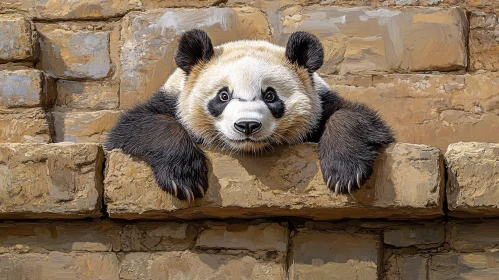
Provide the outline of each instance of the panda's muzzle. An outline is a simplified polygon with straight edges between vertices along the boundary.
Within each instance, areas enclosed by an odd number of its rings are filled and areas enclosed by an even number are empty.
[[[262,123],[254,121],[241,121],[234,123],[234,126],[237,131],[244,133],[249,136],[250,135],[255,133],[261,129],[262,125]]]

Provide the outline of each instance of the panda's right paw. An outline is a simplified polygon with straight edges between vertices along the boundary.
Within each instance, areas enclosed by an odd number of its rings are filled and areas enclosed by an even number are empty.
[[[179,162],[162,162],[162,164],[156,164],[152,166],[154,173],[156,182],[163,190],[181,200],[187,200],[189,203],[199,198],[203,198],[208,188],[208,170],[204,154],[199,154],[194,156],[190,155],[190,159]]]

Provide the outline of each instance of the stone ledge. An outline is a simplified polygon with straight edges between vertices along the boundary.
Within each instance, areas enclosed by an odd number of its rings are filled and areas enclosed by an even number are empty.
[[[0,219],[49,218],[74,218],[97,217],[101,216],[102,198],[102,171],[104,156],[101,146],[96,144],[72,144],[68,143],[46,144],[35,144],[5,143],[0,145]]]
[[[111,218],[136,219],[156,219],[179,218],[185,219],[208,218],[248,218],[278,216],[292,216],[323,220],[350,218],[374,218],[405,219],[438,217],[443,215],[443,190],[444,170],[442,156],[437,148],[421,145],[398,143],[387,148],[376,163],[375,172],[363,189],[352,195],[336,195],[325,187],[317,157],[317,145],[307,144],[277,148],[272,155],[258,157],[230,156],[216,151],[207,151],[210,161],[210,186],[205,198],[198,200],[191,204],[180,201],[165,193],[156,185],[151,170],[144,162],[115,150],[108,154],[104,181],[107,210]]]

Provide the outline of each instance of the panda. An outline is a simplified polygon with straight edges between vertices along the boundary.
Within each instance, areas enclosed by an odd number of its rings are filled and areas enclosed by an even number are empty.
[[[116,125],[111,129],[105,146],[106,150],[121,149],[124,153],[139,157],[149,164],[153,171],[157,184],[165,191],[182,200],[192,201],[204,197],[208,187],[208,175],[207,158],[200,145],[241,153],[259,153],[271,149],[273,145],[293,144],[304,142],[318,142],[319,158],[323,178],[329,188],[337,194],[348,194],[360,188],[371,177],[374,163],[381,149],[395,140],[392,130],[377,113],[365,105],[346,100],[333,91],[316,72],[323,65],[324,51],[319,39],[311,33],[301,31],[291,34],[285,47],[259,40],[243,40],[230,42],[214,47],[209,36],[203,30],[193,29],[182,33],[174,59],[177,67],[160,90],[147,100],[121,115]]]

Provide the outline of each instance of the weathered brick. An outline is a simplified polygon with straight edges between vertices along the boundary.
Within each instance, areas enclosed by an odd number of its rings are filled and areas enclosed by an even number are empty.
[[[102,187],[102,168],[104,157],[102,149],[98,144],[84,144],[78,145],[66,143],[48,144],[31,144],[9,143],[0,145],[0,218],[72,218],[95,217],[100,216]]]
[[[209,228],[202,231],[197,242],[196,246],[201,248],[214,249],[228,249],[258,251],[275,251],[283,253],[287,250],[288,236],[288,232],[287,228],[275,223],[270,224],[266,223],[256,225],[230,224],[209,225],[211,226]]]
[[[263,279],[267,280],[282,279],[286,277],[285,269],[283,264],[258,260],[248,256],[232,256],[222,255],[198,254],[187,251],[181,252],[175,252],[141,253],[127,253],[120,263],[120,273],[119,277],[124,280],[153,279],[161,274],[166,279],[206,279],[208,276],[212,279]]]
[[[69,142],[82,143],[86,142],[103,143],[105,142],[107,136],[107,132],[115,125],[121,113],[120,111],[104,110],[99,111],[85,112],[73,112],[57,111],[53,112],[55,131],[55,142]]]
[[[207,7],[219,4],[225,1],[217,0],[142,0],[143,5],[146,10],[152,9],[163,8],[173,8],[194,7]]]
[[[426,257],[419,255],[392,255],[388,260],[385,265],[385,274],[383,279],[388,280],[398,280],[402,279],[421,280],[427,280],[427,267],[429,259]]]
[[[331,232],[306,231],[302,232],[298,232],[292,241],[291,265],[289,269],[289,279],[330,279],[333,274],[336,279],[378,279],[378,264],[379,252],[381,245],[378,237],[366,234],[353,234],[342,232]]]
[[[37,29],[41,33],[40,46],[41,50],[40,61],[37,67],[55,76],[65,78],[75,78],[79,79],[84,78],[97,79],[106,77],[111,73],[110,40],[110,32],[106,31],[90,31],[84,30],[74,31],[63,29],[61,26],[48,24],[37,24]]]
[[[31,30],[31,24],[24,17],[14,16],[0,15],[0,62],[24,60],[30,60],[34,59],[35,51]]]
[[[432,256],[429,262],[428,271],[428,280],[467,279],[496,279],[499,274],[499,253],[494,253],[459,254],[454,253],[442,254]]]
[[[499,70],[499,22],[496,14],[487,14],[475,12],[471,14],[470,25],[471,23],[471,28],[469,40],[470,64],[470,70]]]
[[[379,9],[353,8],[343,8],[319,6],[298,7],[294,6],[281,11],[282,27],[279,42],[284,45],[291,33],[300,30],[309,31],[318,35],[325,48],[325,64],[320,71],[324,73],[342,73],[403,72],[437,70],[452,70],[465,69],[468,63],[467,58],[466,41],[468,29],[468,23],[463,11],[457,8],[445,10],[425,9],[402,11]]]
[[[445,154],[448,178],[446,191],[449,211],[449,215],[454,216],[499,216],[499,144],[471,142],[468,143],[459,143],[451,144]]]
[[[424,225],[404,226],[385,230],[384,233],[384,243],[387,244],[398,247],[418,246],[427,247],[437,247],[441,245],[445,240],[445,230],[443,224],[428,224]]]
[[[191,204],[181,201],[162,191],[156,184],[151,170],[144,162],[115,150],[108,154],[105,181],[105,198],[108,212],[111,217],[134,219],[146,217],[151,218],[185,218],[216,217],[295,216],[318,219],[365,218],[381,217],[394,218],[434,217],[442,215],[443,169],[442,158],[439,150],[428,146],[397,143],[390,147],[379,157],[374,175],[362,190],[352,195],[335,195],[326,187],[321,174],[317,156],[317,145],[308,144],[285,147],[276,147],[274,153],[259,157],[238,155],[233,156],[215,151],[207,151],[212,169],[209,180],[209,187],[206,197]]]
[[[120,108],[129,108],[138,102],[146,99],[161,87],[176,67],[173,58],[177,45],[177,41],[183,31],[193,28],[200,28],[206,31],[210,36],[214,45],[238,39],[253,38],[268,38],[269,34],[268,24],[264,16],[259,10],[251,8],[232,9],[228,8],[206,8],[204,9],[186,9],[182,10],[162,9],[139,13],[135,12],[131,13],[124,18],[122,29],[121,60]]]
[[[15,70],[17,71],[0,70],[0,107],[8,108],[19,107],[32,107],[37,106],[50,107],[52,106],[57,95],[52,80],[44,75],[43,72],[36,70]]]
[[[52,139],[51,115],[40,108],[24,109],[0,109],[0,143],[9,142],[32,143],[49,143]]]
[[[448,236],[448,243],[452,249],[461,252],[469,252],[489,250],[497,250],[499,247],[499,223],[496,221],[485,221],[480,223],[474,222],[453,222],[449,223],[447,228]]]
[[[114,82],[86,82],[62,80],[57,80],[57,105],[60,106],[81,109],[114,109],[118,108],[119,98],[118,94],[119,88],[119,84]]]
[[[0,255],[0,278],[5,279],[71,279],[92,280],[96,279],[105,280],[112,280],[119,279],[119,263],[115,253],[73,253],[69,254],[58,252],[52,252],[48,254],[33,253],[25,254],[4,254]]]

